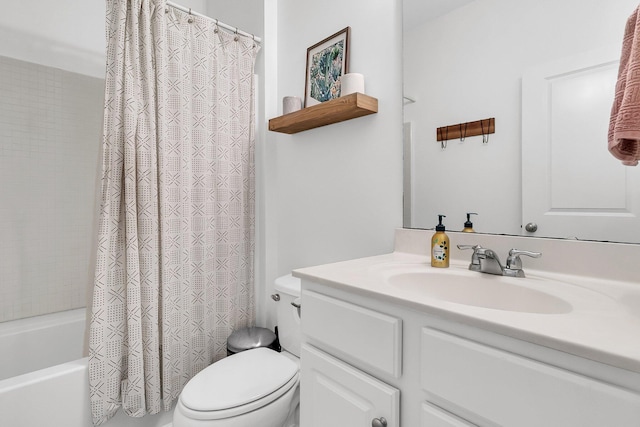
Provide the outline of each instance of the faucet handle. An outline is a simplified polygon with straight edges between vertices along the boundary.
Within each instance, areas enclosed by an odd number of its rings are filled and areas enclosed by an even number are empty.
[[[469,266],[469,270],[475,271],[479,271],[480,269],[480,262],[478,258],[478,251],[482,249],[484,249],[479,245],[457,245],[458,249],[463,250],[471,249],[473,252],[471,259],[471,262]]]
[[[474,252],[482,246],[478,245],[457,245],[458,249],[462,250],[473,249],[474,251]]]
[[[534,258],[540,258],[542,255],[542,253],[538,252],[525,251],[516,249],[512,249],[509,251],[509,255],[506,262],[506,268],[513,270],[522,270],[522,262],[520,258],[521,255],[528,256]]]

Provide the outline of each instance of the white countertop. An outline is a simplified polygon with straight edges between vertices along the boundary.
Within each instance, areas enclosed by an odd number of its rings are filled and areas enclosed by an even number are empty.
[[[389,270],[396,268],[431,269],[429,256],[398,251],[388,254],[294,270],[293,275],[335,288],[407,307],[425,313],[558,350],[634,372],[640,373],[640,287],[637,283],[541,271],[525,268],[528,283],[532,283],[536,288],[569,302],[573,308],[568,312],[559,314],[544,314],[507,311],[454,303],[430,297],[428,293],[405,290],[398,286],[392,286],[387,279]],[[467,270],[469,261],[453,260],[449,270],[453,272]],[[469,272],[480,276],[491,276],[483,273]]]

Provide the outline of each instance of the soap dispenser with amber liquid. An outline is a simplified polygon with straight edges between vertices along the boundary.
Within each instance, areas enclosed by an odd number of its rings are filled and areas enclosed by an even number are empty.
[[[464,228],[463,228],[462,232],[468,232],[472,233],[475,232],[473,228],[473,224],[470,220],[470,216],[473,215],[477,215],[477,213],[467,213],[467,220],[464,224]]]
[[[445,227],[442,223],[442,219],[446,215],[438,215],[439,219],[439,223],[436,227],[436,232],[433,236],[431,242],[431,266],[438,268],[449,268],[449,238],[445,232]]]

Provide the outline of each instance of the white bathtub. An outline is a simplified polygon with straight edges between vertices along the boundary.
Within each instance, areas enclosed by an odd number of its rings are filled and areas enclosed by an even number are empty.
[[[86,314],[85,308],[0,323],[0,380],[1,380],[79,359],[82,357]]]
[[[91,420],[89,406],[88,377],[88,358],[81,358],[84,336],[85,310],[81,309],[0,324],[0,427],[91,427]],[[140,418],[130,418],[119,412],[115,417],[104,425],[108,427],[171,427],[171,412]],[[16,366],[9,367],[10,362]]]

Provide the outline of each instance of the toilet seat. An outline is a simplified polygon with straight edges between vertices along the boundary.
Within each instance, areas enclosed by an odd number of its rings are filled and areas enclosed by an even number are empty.
[[[293,360],[281,354],[266,348],[257,348],[232,355],[209,366],[192,378],[185,387],[180,396],[179,402],[185,415],[192,419],[207,420],[222,419],[240,415],[260,408],[276,400],[292,388],[296,386],[299,380],[299,367]]]

